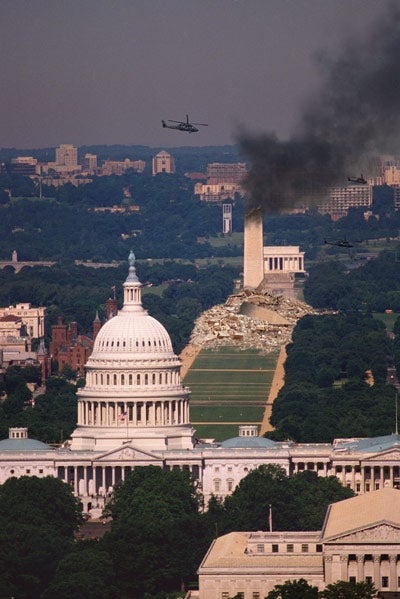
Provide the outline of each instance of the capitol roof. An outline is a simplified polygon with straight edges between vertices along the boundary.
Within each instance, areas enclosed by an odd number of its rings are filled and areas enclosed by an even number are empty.
[[[97,335],[90,361],[94,359],[115,358],[124,358],[128,354],[134,354],[137,358],[139,354],[146,354],[143,356],[162,354],[174,354],[170,337],[163,325],[149,314],[142,306],[140,289],[141,284],[136,274],[135,263],[135,256],[132,251],[129,255],[129,273],[124,285],[124,302],[123,307],[118,314],[105,323]]]
[[[264,437],[254,436],[238,436],[233,438],[225,440],[221,443],[221,447],[226,448],[275,448],[277,445],[277,443],[271,440]]]
[[[24,438],[19,439],[13,438],[9,438],[0,441],[0,452],[27,452],[46,451],[53,450],[53,448],[45,443],[34,439]]]
[[[389,435],[369,438],[340,440],[336,441],[335,446],[335,451],[346,451],[358,453],[376,453],[388,450],[394,448],[400,448],[400,435],[396,433]]]

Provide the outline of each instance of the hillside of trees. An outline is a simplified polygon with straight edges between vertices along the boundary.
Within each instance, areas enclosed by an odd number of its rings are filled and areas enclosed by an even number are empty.
[[[287,348],[287,359],[285,365],[285,383],[273,405],[271,423],[278,429],[267,436],[274,438],[290,438],[299,442],[331,442],[336,437],[364,437],[391,434],[395,428],[395,388],[386,384],[387,362],[393,357],[393,341],[388,337],[383,324],[367,314],[355,313],[346,313],[315,316],[308,315],[299,321],[294,330],[292,342]]]

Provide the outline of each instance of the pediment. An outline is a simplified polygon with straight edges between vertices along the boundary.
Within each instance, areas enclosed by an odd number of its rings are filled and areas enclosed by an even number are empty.
[[[329,539],[324,539],[324,542],[328,544],[331,542],[350,543],[400,543],[400,527],[388,522],[384,522],[379,524],[358,530],[330,537]]]
[[[158,456],[150,452],[146,452],[141,449],[136,448],[135,445],[127,444],[123,446],[109,451],[98,456],[94,461],[99,462],[110,461],[133,462],[131,461],[139,462],[143,465],[146,462],[153,464],[156,462],[162,462],[162,459]]]
[[[377,461],[375,462],[394,461],[400,461],[400,449],[390,449],[385,451],[377,453],[369,457],[364,459],[363,462],[372,462]]]

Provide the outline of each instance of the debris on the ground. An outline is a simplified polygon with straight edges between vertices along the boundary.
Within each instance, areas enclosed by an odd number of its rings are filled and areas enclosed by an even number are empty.
[[[260,349],[268,353],[290,342],[293,329],[298,320],[307,314],[318,314],[319,312],[301,301],[274,294],[267,290],[261,291],[253,291],[247,288],[230,296],[224,304],[217,305],[202,313],[195,323],[190,342],[191,345],[206,348],[212,348],[227,345],[237,346],[243,349]]]

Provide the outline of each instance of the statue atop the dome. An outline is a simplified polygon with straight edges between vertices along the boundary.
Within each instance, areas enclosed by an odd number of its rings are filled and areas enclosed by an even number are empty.
[[[136,258],[134,252],[131,250],[128,257],[129,267],[129,273],[126,282],[139,282],[139,280],[136,273],[135,264]]]
[[[132,249],[131,249],[129,254],[128,261],[130,266],[133,268],[136,260],[135,255]]]

